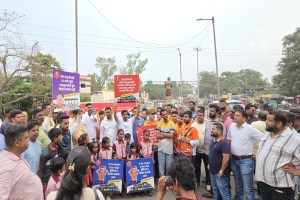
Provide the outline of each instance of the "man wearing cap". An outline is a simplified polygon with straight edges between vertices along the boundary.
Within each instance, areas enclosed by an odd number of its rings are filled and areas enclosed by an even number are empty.
[[[154,109],[150,109],[149,113],[150,113],[147,121],[145,123],[144,121],[144,126],[153,125],[157,125],[157,120],[156,122],[155,117],[156,113]]]

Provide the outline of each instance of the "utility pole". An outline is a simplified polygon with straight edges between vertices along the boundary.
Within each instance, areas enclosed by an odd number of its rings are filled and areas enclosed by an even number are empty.
[[[218,98],[220,98],[220,90],[219,77],[218,68],[217,53],[216,41],[215,30],[215,24],[214,17],[210,18],[212,19],[208,18],[210,19],[201,19],[203,18],[197,19],[197,21],[210,20],[212,21],[213,27],[214,44],[215,58],[216,69],[217,79],[217,84]]]
[[[182,93],[183,89],[182,91],[182,73],[181,58],[181,53],[179,47],[178,50],[180,58],[180,95],[181,101],[180,99],[181,103],[183,99]]]
[[[76,73],[77,73],[79,72],[78,67],[78,21],[77,6],[77,1],[79,0],[75,0],[75,29],[76,45]]]
[[[197,51],[197,99],[198,99],[200,95],[200,91],[199,76],[199,70],[198,59],[198,55],[199,51],[201,51],[201,49],[200,49],[197,47],[193,49]]]

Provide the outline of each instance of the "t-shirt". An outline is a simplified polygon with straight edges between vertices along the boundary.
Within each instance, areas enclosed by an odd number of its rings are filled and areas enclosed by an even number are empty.
[[[161,151],[167,154],[173,154],[173,138],[162,138],[164,139],[159,139],[159,141],[157,145],[158,147],[158,151]],[[168,121],[166,124],[163,119],[158,123],[156,131],[157,130],[161,132],[160,133],[164,134],[165,133],[174,133],[175,131],[175,126],[173,122],[169,120]]]
[[[39,178],[31,169],[26,161],[23,157],[18,157],[14,154],[5,150],[0,153],[0,162],[1,160],[0,169],[0,199],[11,200],[43,200],[43,192],[41,180]]]
[[[140,117],[139,117],[134,121],[133,126],[133,138],[134,142],[138,143],[137,130],[139,127],[143,126],[144,122],[144,119]]]
[[[40,161],[40,157],[42,152],[42,149],[41,142],[37,140],[35,142],[29,141],[29,145],[28,149],[24,152],[22,154],[23,157],[27,162],[36,174],[39,168]]]
[[[119,129],[123,129],[125,134],[128,133],[131,135],[131,144],[133,141],[133,126],[135,119],[134,117],[133,117],[129,119],[126,120],[128,121],[124,121],[122,117],[118,117],[118,123]]]
[[[5,139],[3,134],[1,132],[0,134],[0,153],[3,149],[4,151],[5,145]]]
[[[186,124],[184,130],[181,132],[179,137],[185,137],[189,140],[199,140],[198,132],[196,128],[192,127],[192,121],[188,124]],[[180,142],[179,140],[178,145],[178,149],[180,153],[186,156],[190,156],[195,155],[195,153],[196,151],[193,152],[193,148],[194,149],[191,144],[186,143],[184,142]]]
[[[223,158],[223,154],[230,154],[230,146],[229,141],[222,136],[222,137],[217,140],[213,139],[210,146],[210,152],[209,161],[210,173],[214,175],[218,174],[221,169],[222,165]],[[229,172],[230,171],[226,170],[224,171],[224,175],[229,176]]]
[[[96,195],[93,189],[87,187],[82,190],[81,200],[96,200],[96,196],[94,195]],[[55,192],[52,192],[48,195],[46,200],[55,200],[57,195],[57,191],[53,191]],[[97,189],[97,194],[100,200],[105,200],[105,199],[102,193],[98,190]]]
[[[202,153],[204,153],[204,146],[205,130],[205,122],[201,124],[200,125],[197,121],[193,123],[192,126],[193,128],[194,126],[197,130],[198,131],[199,143],[197,150],[197,152]]]
[[[40,164],[39,169],[40,170],[43,172],[42,177],[42,182],[43,184],[47,184],[51,175],[50,164],[51,160],[55,157],[57,157],[59,153],[58,146],[57,146],[55,150],[53,150],[49,147],[51,146],[49,144],[42,152],[40,160]]]
[[[39,126],[39,134],[37,139],[41,142],[42,146],[42,150],[43,150],[47,147],[46,146],[50,144],[51,142],[50,138],[49,138],[44,129],[43,125]]]

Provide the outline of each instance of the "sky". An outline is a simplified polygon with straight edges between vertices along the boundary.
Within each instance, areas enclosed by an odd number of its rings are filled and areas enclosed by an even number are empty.
[[[196,21],[200,18],[211,19],[213,15],[215,19],[216,42],[218,59],[219,75],[224,71],[232,71],[236,72],[242,69],[253,69],[260,72],[269,80],[277,73],[276,66],[282,55],[282,41],[283,37],[294,32],[296,28],[300,26],[299,22],[300,14],[299,10],[300,0],[291,0],[287,1],[279,0],[274,1],[268,0],[212,0],[208,1],[200,0],[153,0],[149,1],[141,0],[78,0],[79,63],[79,72],[82,76],[98,71],[95,67],[96,57],[115,57],[119,66],[126,66],[126,55],[133,53],[141,52],[141,58],[149,60],[145,70],[142,74],[142,80],[164,81],[169,77],[173,80],[180,80],[180,59],[178,49],[180,49],[182,62],[182,77],[184,81],[197,81],[197,54],[195,48],[200,48],[198,56],[199,72],[204,70],[211,71],[216,71],[214,52],[213,28],[211,20],[205,21]],[[61,64],[65,71],[75,72],[75,1],[65,0],[1,0],[1,10],[14,11],[19,15],[24,15],[19,25],[19,29],[25,42],[30,45],[38,40],[42,54],[52,54]]]

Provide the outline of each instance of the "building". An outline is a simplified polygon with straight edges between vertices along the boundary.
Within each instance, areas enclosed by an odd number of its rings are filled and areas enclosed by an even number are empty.
[[[91,94],[91,82],[92,78],[89,76],[82,76],[81,74],[80,79],[80,93],[85,94]]]
[[[114,91],[112,90],[101,90],[103,91],[98,91],[92,92],[91,97],[91,102],[114,102]]]

